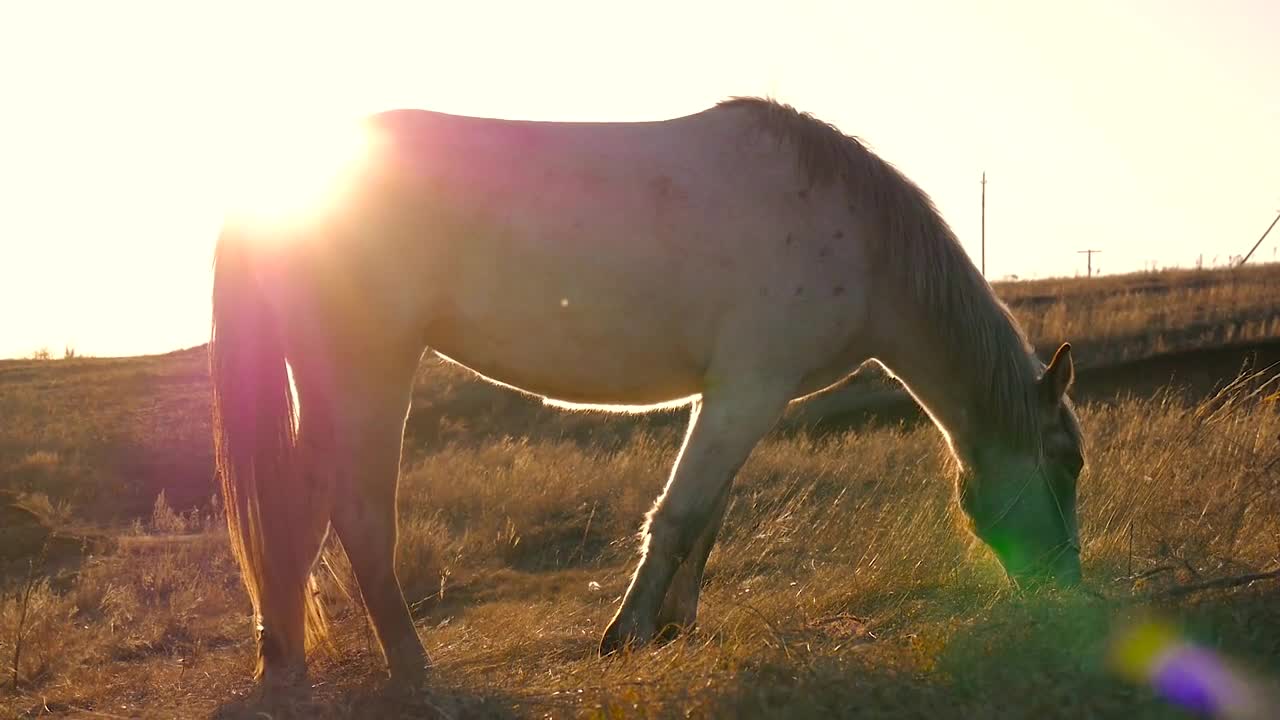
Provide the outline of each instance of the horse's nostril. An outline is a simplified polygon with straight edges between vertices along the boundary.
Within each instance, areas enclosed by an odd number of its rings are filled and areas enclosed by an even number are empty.
[[[1074,587],[1080,584],[1082,577],[1081,565],[1078,552],[1070,552],[1060,559],[1053,571],[1054,583],[1060,587]]]
[[[1071,570],[1060,573],[1055,575],[1054,580],[1055,584],[1064,588],[1070,588],[1078,586],[1082,579],[1080,571],[1078,567]]]

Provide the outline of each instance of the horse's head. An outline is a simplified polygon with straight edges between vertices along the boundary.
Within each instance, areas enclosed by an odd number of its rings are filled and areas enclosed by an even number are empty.
[[[970,520],[973,532],[993,549],[1009,575],[1021,585],[1035,585],[1049,580],[1065,586],[1076,585],[1081,577],[1076,502],[1077,480],[1085,462],[1079,424],[1073,407],[1066,394],[1074,376],[1069,344],[1062,344],[1036,385],[1038,441],[1031,446],[1000,437],[985,438],[968,449],[965,466],[958,481],[959,502]]]

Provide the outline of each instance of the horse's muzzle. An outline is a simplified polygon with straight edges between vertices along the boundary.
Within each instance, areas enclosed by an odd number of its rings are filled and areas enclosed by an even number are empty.
[[[1070,563],[1065,563],[1056,571],[1052,574],[1052,582],[1057,586],[1063,588],[1072,588],[1078,586],[1081,582],[1082,578],[1082,574],[1080,562],[1078,555],[1072,554]]]
[[[1077,586],[1081,583],[1082,577],[1081,565],[1078,551],[1072,550],[1061,554],[1054,562],[1021,572],[1011,572],[1010,576],[1019,587],[1026,589],[1034,589],[1050,586],[1061,588],[1072,588]]]

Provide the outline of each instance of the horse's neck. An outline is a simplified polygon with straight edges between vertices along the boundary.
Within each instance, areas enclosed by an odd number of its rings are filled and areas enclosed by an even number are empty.
[[[882,360],[889,370],[903,382],[911,393],[953,440],[957,450],[962,446],[967,446],[975,422],[976,408],[971,399],[970,389],[966,381],[952,377],[954,371],[945,348],[931,346],[919,352],[904,349],[900,352],[884,353]]]
[[[876,357],[907,386],[909,390],[950,437],[956,451],[971,446],[984,426],[991,426],[991,419],[983,415],[989,403],[981,402],[995,390],[990,385],[990,359],[976,356],[984,345],[979,342],[957,343],[944,336],[944,322],[919,305],[904,287],[890,294],[892,310],[873,314],[878,322],[874,332],[877,338]],[[1006,322],[1002,316],[997,321]]]

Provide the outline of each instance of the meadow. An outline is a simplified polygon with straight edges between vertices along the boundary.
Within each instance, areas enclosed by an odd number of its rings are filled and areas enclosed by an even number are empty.
[[[334,624],[334,646],[315,654],[311,687],[283,709],[295,717],[1187,717],[1143,684],[1117,675],[1108,659],[1117,633],[1155,616],[1249,669],[1261,687],[1280,694],[1280,392],[1267,373],[1221,376],[1214,387],[1092,396],[1080,408],[1090,460],[1080,487],[1085,588],[1020,592],[1008,583],[994,558],[962,528],[942,437],[919,421],[814,426],[794,412],[757,449],[739,476],[721,539],[710,560],[697,630],[666,645],[603,660],[594,652],[634,563],[639,524],[674,460],[685,410],[636,417],[568,413],[480,382],[461,369],[427,357],[420,370],[403,463],[399,568],[421,635],[436,665],[429,693],[409,697],[382,692],[383,672],[341,549],[331,540],[318,572]],[[230,556],[213,477],[204,349],[140,358],[0,361],[0,519],[0,717],[251,717],[249,604]],[[1280,266],[1264,265],[1228,271],[1172,271],[1103,278],[996,284],[1039,349],[1070,339],[1085,370],[1198,349],[1280,341]]]

